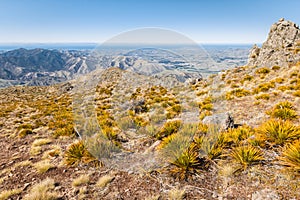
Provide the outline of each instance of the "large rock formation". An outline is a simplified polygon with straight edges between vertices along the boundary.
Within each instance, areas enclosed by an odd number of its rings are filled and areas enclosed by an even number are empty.
[[[292,22],[287,21],[282,18],[276,23],[272,25],[267,39],[263,44],[261,48],[255,45],[250,52],[248,60],[248,66],[271,67],[276,65],[279,66],[288,66],[297,62],[300,61],[300,31],[298,25]]]

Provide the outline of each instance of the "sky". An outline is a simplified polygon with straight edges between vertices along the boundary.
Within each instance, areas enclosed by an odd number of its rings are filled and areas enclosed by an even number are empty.
[[[300,0],[64,0],[0,0],[0,43],[78,43],[82,42],[89,43],[102,43],[121,33],[141,28],[150,27],[160,28],[174,31],[184,35],[198,43],[218,44],[221,43],[229,44],[238,43],[236,44],[246,43],[250,44],[257,43],[262,43],[266,38],[272,24],[276,22],[283,17],[298,24],[300,23]]]

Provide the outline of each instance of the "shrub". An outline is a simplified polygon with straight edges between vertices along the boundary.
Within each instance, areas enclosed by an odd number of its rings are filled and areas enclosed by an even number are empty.
[[[23,129],[19,132],[18,136],[19,134],[19,137],[26,137],[24,136],[29,135],[33,133],[32,129]]]
[[[261,150],[251,145],[244,145],[246,146],[241,146],[233,148],[231,153],[230,154],[231,157],[237,162],[246,168],[247,167],[251,165],[255,164],[263,160],[264,160],[263,154]]]
[[[284,78],[278,77],[279,78],[275,78],[274,81],[277,83],[281,84],[286,80]]]
[[[241,82],[249,81],[253,80],[254,77],[247,74],[247,76],[246,74],[243,78],[243,81]]]
[[[207,90],[202,90],[198,92],[197,95],[197,96],[201,96],[209,93],[208,92]]]
[[[258,86],[258,87],[253,89],[253,93],[256,94],[260,92],[266,92],[270,90],[271,88],[275,88],[275,82],[272,81],[272,82],[263,83],[259,85]]]
[[[298,90],[294,92],[293,95],[297,97],[300,97],[300,90]]]
[[[136,126],[138,127],[142,127],[146,126],[149,122],[142,117],[140,116],[137,116],[133,117],[133,120]]]
[[[300,171],[300,140],[298,140],[293,143],[289,144],[287,144],[284,148],[282,154],[280,158],[282,164],[291,168],[295,170]]]
[[[283,92],[287,90],[292,89],[287,86],[279,86],[278,89],[279,90]]]
[[[269,94],[261,94],[254,97],[258,100],[262,99],[265,100],[269,100],[270,96]]]
[[[19,125],[17,129],[19,130],[24,129],[28,129],[32,130],[33,129],[33,125],[29,124],[23,124]]]
[[[266,139],[267,141],[273,143],[271,144],[281,145],[287,142],[291,141],[295,139],[300,138],[300,133],[299,128],[294,125],[290,122],[289,121],[277,120],[270,120],[263,124],[257,129],[258,133],[262,134]]]
[[[228,100],[232,99],[232,96],[238,97],[242,97],[246,96],[250,94],[250,91],[246,90],[242,88],[237,88],[239,89],[235,89],[230,91],[226,93],[226,99]]]
[[[212,114],[212,112],[207,110],[203,110],[205,111],[201,111],[199,118],[201,120],[202,120],[207,116],[213,115]]]
[[[292,73],[291,71],[290,78],[297,77],[298,76],[298,72],[297,71],[293,71]]]
[[[277,71],[280,69],[280,66],[274,66],[273,65],[272,70]]]
[[[202,115],[206,115],[206,114],[211,115],[208,113],[212,113],[209,111],[212,111],[213,107],[212,101],[212,97],[210,96],[208,97],[206,97],[202,102],[198,103],[200,111]],[[204,119],[205,116],[203,116]]]
[[[265,67],[263,67],[258,69],[254,72],[257,74],[268,74],[270,71],[270,69]]]

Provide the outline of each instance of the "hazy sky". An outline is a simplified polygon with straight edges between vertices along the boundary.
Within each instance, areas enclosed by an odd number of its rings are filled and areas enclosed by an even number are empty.
[[[65,0],[0,0],[0,43],[25,42],[103,42],[120,33],[134,29],[145,27],[154,27],[170,29],[181,33],[198,42],[205,43],[261,43],[266,39],[270,26],[282,17],[300,24],[300,0],[183,0],[179,1],[173,0]]]

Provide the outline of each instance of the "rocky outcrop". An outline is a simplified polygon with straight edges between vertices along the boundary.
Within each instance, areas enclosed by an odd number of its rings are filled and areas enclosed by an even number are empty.
[[[272,25],[267,39],[263,44],[261,48],[256,45],[254,45],[250,52],[247,65],[250,66],[268,67],[277,66],[281,66],[285,67],[300,61],[300,31],[298,25],[290,21],[287,21],[282,18],[276,23]]]

